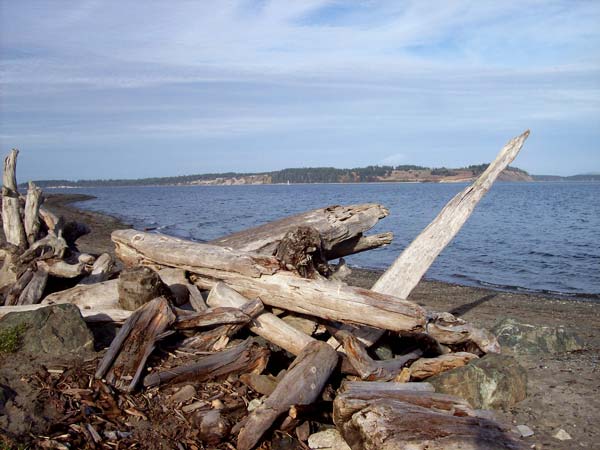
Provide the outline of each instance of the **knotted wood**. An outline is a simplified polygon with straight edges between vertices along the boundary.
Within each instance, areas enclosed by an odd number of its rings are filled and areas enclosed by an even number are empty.
[[[22,249],[26,249],[28,245],[25,229],[21,218],[20,209],[20,200],[17,187],[16,174],[17,157],[19,152],[17,149],[13,149],[4,159],[3,181],[2,192],[2,216],[4,236],[7,242]]]

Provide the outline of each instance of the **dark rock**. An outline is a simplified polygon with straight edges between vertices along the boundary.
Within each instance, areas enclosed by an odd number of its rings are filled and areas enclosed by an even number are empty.
[[[127,268],[121,272],[118,283],[119,303],[124,309],[133,311],[137,309],[155,298],[162,296],[171,297],[171,293],[168,287],[162,281],[159,275],[151,269],[144,267]]]
[[[502,347],[508,349],[516,354],[526,354],[559,353],[580,350],[584,347],[583,340],[577,334],[562,327],[557,327],[537,326],[519,322],[511,318],[505,318],[496,324],[492,330]]]
[[[473,407],[487,409],[505,409],[525,399],[527,391],[527,372],[512,356],[496,354],[489,354],[481,358],[473,361],[465,366],[442,373],[428,379],[438,392],[455,395],[463,398],[470,402]]]
[[[0,320],[0,334],[9,330],[19,329],[19,342],[14,351],[29,354],[33,356],[39,355],[58,356],[79,355],[93,351],[93,337],[86,325],[77,306],[70,304],[59,304],[50,306],[32,311],[9,313]]]

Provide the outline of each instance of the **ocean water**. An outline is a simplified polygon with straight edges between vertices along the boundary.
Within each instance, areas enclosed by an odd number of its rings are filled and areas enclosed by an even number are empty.
[[[504,289],[563,294],[600,299],[600,183],[497,183],[480,203],[459,234],[437,259],[426,275],[429,279]],[[349,264],[369,268],[385,269],[437,214],[447,201],[464,188],[466,184],[387,184],[344,184],[140,187],[71,189],[67,191],[94,195],[97,199],[79,203],[78,207],[116,215],[140,229],[152,227],[165,234],[201,241],[212,239],[288,215],[327,205],[375,202],[385,205],[391,213],[371,231],[375,232],[392,231],[396,236],[390,246],[346,258]]]

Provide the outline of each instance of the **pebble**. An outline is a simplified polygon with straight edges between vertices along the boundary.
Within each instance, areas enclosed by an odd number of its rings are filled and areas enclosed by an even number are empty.
[[[176,403],[184,403],[192,398],[196,395],[196,391],[193,385],[186,385],[181,388],[175,393],[171,396],[171,400]]]
[[[351,450],[350,448],[340,434],[336,429],[329,429],[311,435],[308,439],[308,445],[310,449],[329,450]]]
[[[252,399],[248,404],[247,408],[248,412],[252,412],[253,411],[257,408],[263,404],[261,403],[263,403],[261,399]]]
[[[573,438],[563,429],[559,429],[554,435],[553,437],[561,441],[571,440]]]
[[[531,428],[526,425],[517,425],[516,427],[517,435],[518,433],[521,437],[526,438],[534,435],[534,431]]]

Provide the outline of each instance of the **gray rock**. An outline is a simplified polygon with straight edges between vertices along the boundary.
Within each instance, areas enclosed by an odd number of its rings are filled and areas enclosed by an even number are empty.
[[[560,429],[552,436],[555,438],[561,441],[571,440],[572,438],[564,429]]]
[[[527,391],[527,376],[526,371],[512,356],[496,354],[488,354],[482,358],[472,361],[468,365],[448,371],[430,378],[426,380],[433,385],[437,392],[455,395],[463,398],[470,402],[473,407],[487,409],[505,409],[524,399]]]
[[[557,327],[537,326],[520,322],[511,318],[505,318],[497,323],[494,327],[492,331],[497,337],[499,342],[503,348],[508,349],[516,354],[526,354],[557,353],[580,350],[584,347],[583,340],[577,334],[562,327]]]
[[[532,431],[531,428],[526,425],[517,425],[515,428],[517,433],[519,436],[524,438],[529,437],[534,435],[533,429]]]
[[[310,435],[308,439],[308,445],[310,449],[317,450],[317,449],[324,450],[350,450],[350,448],[337,429],[330,429]]]
[[[92,334],[86,325],[77,306],[70,304],[57,304],[31,311],[9,313],[0,320],[0,334],[17,327],[21,330],[18,345],[15,351],[21,353],[26,353],[33,356],[44,355],[52,357],[56,356],[81,355],[93,351],[94,340]]]

